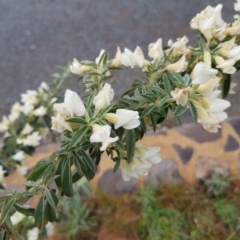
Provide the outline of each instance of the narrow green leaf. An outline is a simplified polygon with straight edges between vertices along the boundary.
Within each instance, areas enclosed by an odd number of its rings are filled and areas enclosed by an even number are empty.
[[[93,91],[88,98],[86,106],[86,110],[89,111],[92,105],[94,97],[95,97],[95,91]]]
[[[146,116],[150,113],[152,112],[155,107],[155,105],[152,105],[143,110],[143,112],[141,114],[141,118],[145,117]]]
[[[157,123],[155,115],[152,113],[150,113],[150,118],[154,132],[155,132],[157,127]]]
[[[162,98],[161,98],[158,104],[158,108],[161,109],[161,108],[165,103],[168,99],[170,97],[166,96]]]
[[[95,162],[94,164],[94,162],[90,155],[88,154],[83,150],[81,150],[82,158],[82,159],[86,164],[89,170],[91,170],[94,174],[96,170]]]
[[[77,158],[74,154],[73,163],[79,175],[82,176],[83,175],[82,166],[81,168],[80,161],[81,161],[78,157]]]
[[[127,160],[129,163],[132,159],[134,155],[135,151],[135,133],[134,129],[130,129],[132,130],[127,130],[126,139],[126,144],[127,156]]]
[[[41,178],[42,174],[43,176],[44,171],[51,163],[48,158],[44,158],[46,159],[43,159],[39,162],[37,164],[34,168],[29,174],[27,178],[27,180],[36,181]]]
[[[163,80],[164,90],[169,94],[171,90],[170,80],[168,76],[166,75],[168,74],[164,74],[163,76]]]
[[[187,107],[187,105],[185,106],[178,105],[175,110],[174,113],[174,115],[175,117],[180,116],[186,111]]]
[[[45,207],[44,200],[44,196],[42,196],[39,201],[37,206],[35,210],[34,219],[35,217],[35,224],[38,228],[39,230],[43,230],[42,229],[44,225],[44,215]]]
[[[230,90],[231,80],[231,75],[229,74],[225,74],[225,77],[222,81],[222,90],[223,88],[222,93],[222,97],[225,98],[226,98]]]
[[[27,216],[34,216],[35,210],[36,209],[28,207],[18,204],[19,203],[15,203],[14,206],[17,211]]]
[[[46,198],[46,199],[48,202],[52,207],[52,208],[56,210],[56,206],[54,201],[52,197],[52,195],[49,189],[47,188],[45,188],[45,190],[44,194]]]
[[[114,173],[119,169],[120,165],[120,160],[118,160],[115,165],[113,169],[113,173]]]
[[[85,127],[81,129],[74,133],[72,137],[69,145],[69,149],[75,147],[82,139],[85,135],[87,133],[88,129],[89,128]]]
[[[52,126],[51,119],[49,115],[47,114],[48,115],[44,115],[43,118],[46,124],[50,131],[52,131],[51,127],[52,129]]]
[[[72,119],[68,119],[67,122],[74,123],[82,126],[86,126],[87,124],[87,123],[84,119],[80,118],[70,118]]]
[[[70,162],[71,162],[69,158],[68,157],[65,161],[64,165],[63,166],[61,175],[62,177],[62,191],[66,196],[71,197],[73,196],[73,190],[72,181],[71,166]]]
[[[2,225],[5,221],[7,217],[11,217],[9,215],[16,201],[16,199],[11,199],[4,203],[1,210],[1,214],[0,223]]]
[[[104,115],[104,114],[109,112],[113,106],[112,104],[108,106],[101,110],[98,115],[100,117]]]
[[[56,213],[55,208],[52,207],[48,201],[45,204],[44,219],[44,223],[45,225],[48,221],[52,222],[56,221]]]
[[[190,103],[190,107],[193,118],[196,124],[197,123],[197,119],[198,115],[197,117],[197,111],[193,103],[191,101]]]

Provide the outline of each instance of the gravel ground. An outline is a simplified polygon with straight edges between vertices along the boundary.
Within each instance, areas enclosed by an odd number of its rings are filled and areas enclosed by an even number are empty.
[[[81,60],[89,59],[93,61],[101,49],[106,49],[113,57],[117,46],[133,49],[138,45],[147,53],[148,44],[162,37],[166,45],[168,38],[175,39],[184,35],[189,36],[192,42],[197,37],[189,26],[189,22],[194,15],[208,5],[216,6],[220,0],[201,1],[197,0],[128,0],[117,1],[107,0],[37,0],[0,0],[0,49],[1,53],[0,70],[0,116],[8,113],[8,108],[14,101],[19,100],[19,95],[27,89],[35,89],[42,81],[51,82],[51,74],[55,72],[57,65],[63,65],[68,61],[75,57]],[[135,70],[124,73],[117,74],[118,80],[115,84],[117,98],[130,85],[133,78],[138,76],[139,71]],[[224,2],[223,17],[226,21],[230,21],[234,13],[233,6],[234,0],[228,0]],[[240,112],[239,106],[240,98],[236,95],[230,97],[234,106],[228,111],[232,115]],[[69,87],[76,90],[76,86],[72,80]],[[240,74],[235,74],[235,82]],[[237,91],[240,92],[240,83]]]

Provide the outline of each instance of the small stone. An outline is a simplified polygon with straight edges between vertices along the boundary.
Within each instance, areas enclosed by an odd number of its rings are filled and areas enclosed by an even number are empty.
[[[184,181],[183,180],[179,173],[177,164],[176,163],[173,159],[163,159],[160,163],[153,166],[150,170],[145,180],[145,183],[151,184],[155,186],[157,186],[162,183],[174,184],[179,185],[183,184]]]
[[[136,187],[137,179],[132,178],[128,181],[124,181],[122,177],[121,171],[119,170],[116,172],[114,174],[112,169],[108,170],[107,170],[100,179],[98,183],[98,189],[102,191],[107,194],[120,194],[131,193],[135,191]]]
[[[198,180],[203,179],[210,177],[214,174],[217,174],[225,176],[229,175],[230,173],[229,165],[227,163],[219,161],[218,159],[205,157],[201,157],[196,160],[196,177]]]
[[[179,155],[183,163],[185,164],[189,162],[192,156],[193,152],[193,148],[191,147],[182,148],[180,145],[174,144],[173,143],[173,147]]]
[[[224,150],[228,152],[230,151],[234,151],[238,149],[239,148],[239,144],[235,138],[234,138],[230,135],[229,135],[224,149],[226,149]]]

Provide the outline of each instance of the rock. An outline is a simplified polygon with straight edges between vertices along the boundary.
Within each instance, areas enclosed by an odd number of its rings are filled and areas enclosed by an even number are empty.
[[[237,150],[239,148],[239,144],[235,138],[230,135],[228,135],[228,138],[224,149],[226,152],[233,151]]]
[[[219,174],[225,176],[230,174],[230,171],[229,166],[227,163],[219,161],[218,159],[203,157],[201,157],[196,160],[196,177],[198,180],[203,179],[204,179],[213,175],[214,174]]]
[[[180,145],[174,144],[173,143],[173,147],[179,155],[183,163],[185,164],[189,162],[192,156],[193,152],[193,148],[191,147],[182,148]]]
[[[165,159],[160,162],[160,163],[153,166],[150,170],[148,175],[145,180],[145,183],[151,184],[155,186],[156,186],[162,183],[175,184],[183,184],[183,180],[180,175],[178,169],[178,167],[176,163],[173,159]]]
[[[100,179],[98,183],[98,188],[101,192],[102,191],[107,194],[116,194],[133,193],[136,188],[137,179],[135,179],[131,178],[128,182],[123,180],[122,175],[120,170],[114,173],[112,169],[108,170],[107,170]]]

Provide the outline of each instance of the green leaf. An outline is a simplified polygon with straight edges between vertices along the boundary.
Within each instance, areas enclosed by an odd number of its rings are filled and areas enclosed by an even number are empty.
[[[192,81],[191,77],[189,76],[191,75],[186,74],[186,76],[185,74],[183,78],[185,86],[187,86],[187,87],[191,85]]]
[[[185,86],[185,82],[181,75],[180,75],[177,73],[171,73],[172,78],[176,81],[181,84],[184,84]]]
[[[94,162],[90,155],[88,154],[83,150],[81,150],[82,158],[83,162],[84,161],[90,171],[91,170],[94,174],[96,170],[95,162],[94,164]]]
[[[166,96],[162,98],[161,98],[158,104],[158,108],[161,109],[161,108],[165,103],[168,99],[170,97]]]
[[[52,128],[51,130],[52,126],[51,119],[49,115],[44,115],[43,118],[46,124],[50,131],[52,131]]]
[[[66,196],[71,197],[73,196],[73,191],[72,180],[70,159],[68,158],[66,158],[65,162],[64,162],[61,175],[62,183],[62,191]]]
[[[223,88],[222,93],[222,97],[225,98],[226,98],[230,90],[231,80],[231,75],[229,74],[225,74],[225,76],[223,80],[222,81],[222,90]]]
[[[48,221],[52,222],[56,221],[56,213],[55,208],[52,207],[48,201],[45,204],[44,219],[44,223],[45,225]]]
[[[143,132],[146,133],[147,130],[145,122],[143,118],[140,118],[141,126]]]
[[[69,145],[69,149],[75,147],[82,139],[85,135],[87,133],[88,129],[86,126],[85,128],[83,128],[74,133],[72,137]]]
[[[113,106],[112,104],[104,108],[99,112],[98,116],[100,117],[104,115],[104,114],[109,112]]]
[[[79,175],[83,175],[82,167],[81,166],[80,161],[81,163],[81,158],[74,152],[72,152],[74,157],[73,158],[73,163]]]
[[[45,188],[45,190],[44,194],[46,198],[46,199],[48,202],[52,207],[52,208],[56,210],[56,205],[54,199],[53,200],[52,195],[49,189],[47,188]]]
[[[19,204],[17,203],[15,203],[14,206],[17,211],[27,216],[34,216],[35,210],[34,208],[30,208]]]
[[[68,119],[67,122],[74,123],[82,126],[86,126],[87,124],[87,123],[84,119],[80,118],[70,118],[72,119]]]
[[[27,178],[27,180],[36,181],[41,178],[41,177],[43,174],[45,169],[47,169],[47,167],[51,164],[53,164],[48,160],[50,159],[46,158],[44,159],[43,159],[39,162],[37,164],[34,168],[29,174]]]
[[[150,113],[150,118],[154,132],[155,132],[157,127],[157,123],[155,115],[152,113]]]
[[[148,101],[153,103],[153,102],[156,100],[148,95],[141,95],[141,98],[143,98]]]
[[[10,212],[12,209],[16,201],[16,199],[11,199],[9,200],[2,205],[1,213],[0,224],[3,224],[5,221],[7,217],[9,217]]]
[[[193,103],[191,101],[190,103],[190,107],[193,118],[195,123],[197,123],[197,119],[198,115],[197,116],[197,111]]]
[[[150,113],[152,112],[155,107],[155,105],[152,105],[144,109],[142,113],[141,114],[141,118],[145,117],[146,116]]]
[[[171,87],[169,78],[166,73],[165,75],[164,73],[163,78],[163,80],[164,90],[169,94],[171,90]]]
[[[174,113],[174,115],[175,117],[180,116],[186,111],[187,107],[187,104],[186,106],[178,105],[175,110]]]
[[[86,161],[83,161],[81,157],[81,153],[73,151],[72,153],[74,158],[73,159],[74,163],[76,163],[75,167],[76,166],[76,168],[79,169],[79,174],[81,174],[83,170],[87,170],[87,166],[85,162]],[[78,163],[80,167],[80,168],[77,167],[77,161]],[[81,169],[81,172],[80,170]]]
[[[116,163],[113,169],[113,173],[114,173],[119,169],[120,165],[120,158]]]
[[[34,219],[35,217],[35,224],[38,228],[39,230],[43,229],[44,225],[45,225],[44,220],[45,205],[44,202],[44,196],[42,196],[39,201],[37,206],[35,210]]]
[[[94,97],[95,97],[95,91],[93,91],[88,98],[86,106],[86,110],[89,111],[92,105]]]
[[[131,130],[127,130],[126,139],[126,143],[127,157],[127,161],[130,162],[131,162],[132,159],[134,155],[135,151],[135,132],[132,128]]]

